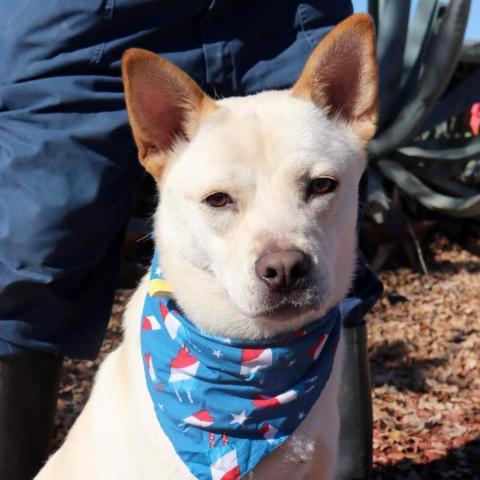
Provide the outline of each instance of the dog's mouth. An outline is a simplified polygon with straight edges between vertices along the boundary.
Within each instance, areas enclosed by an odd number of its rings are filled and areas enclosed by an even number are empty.
[[[265,303],[267,308],[255,315],[255,318],[260,318],[264,320],[275,321],[289,321],[299,319],[312,312],[321,310],[329,296],[329,292],[315,292],[311,290],[298,291],[285,296],[270,298],[266,299]]]
[[[277,321],[290,321],[297,318],[302,317],[307,314],[319,308],[318,306],[314,305],[298,305],[286,304],[272,309],[264,312],[256,317],[260,317],[264,320]]]

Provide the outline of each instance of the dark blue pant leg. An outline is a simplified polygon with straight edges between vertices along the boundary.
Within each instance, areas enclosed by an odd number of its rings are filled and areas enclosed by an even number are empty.
[[[0,335],[0,354],[8,354],[20,347],[56,352],[77,357],[94,357],[101,343],[115,288],[122,235],[129,213],[133,188],[139,171],[127,123],[120,77],[102,69],[98,63],[104,46],[97,26],[107,20],[108,10],[104,1],[60,2],[18,2],[5,0],[0,7],[0,29],[2,33],[0,57]]]
[[[0,209],[0,338],[27,348],[54,351],[79,357],[94,356],[100,344],[116,281],[116,274],[123,229],[128,217],[131,198],[137,172],[133,145],[127,141],[129,134],[122,102],[121,85],[110,80],[105,81],[113,88],[107,101],[96,95],[94,83],[87,78],[60,77],[46,81],[34,80],[1,89],[13,109],[0,114],[0,142],[2,146],[0,161],[1,196]],[[34,82],[35,94],[30,96],[24,92]],[[95,111],[78,111],[91,109],[94,98]]]
[[[203,85],[205,66],[200,38],[199,18],[208,10],[210,1],[183,1],[181,9],[175,0],[83,0],[79,2],[53,2],[4,0],[0,7],[0,356],[27,349],[38,349],[82,358],[95,356],[101,343],[109,315],[116,282],[123,231],[129,215],[132,195],[140,170],[127,121],[120,75],[120,58],[125,49],[133,46],[146,48],[162,53],[187,71]]]

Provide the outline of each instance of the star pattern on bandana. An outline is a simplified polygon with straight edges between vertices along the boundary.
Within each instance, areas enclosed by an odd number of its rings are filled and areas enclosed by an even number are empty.
[[[214,349],[213,351],[212,349],[212,353],[216,358],[220,358],[224,355],[223,354],[220,350],[216,349]]]
[[[237,423],[242,426],[249,417],[246,415],[246,411],[244,409],[240,414],[236,414],[232,413],[230,414],[233,418],[233,419],[230,423],[230,424],[234,424]]]

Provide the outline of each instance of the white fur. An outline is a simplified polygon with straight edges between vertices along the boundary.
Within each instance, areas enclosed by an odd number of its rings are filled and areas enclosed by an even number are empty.
[[[228,336],[248,338],[269,337],[315,320],[344,297],[351,283],[355,263],[357,199],[358,182],[365,165],[363,147],[346,124],[330,119],[310,102],[292,97],[287,90],[219,101],[217,111],[206,116],[192,140],[177,145],[160,180],[161,200],[155,219],[155,235],[166,277],[173,285],[177,301],[190,318],[204,330]],[[140,319],[149,280],[144,277],[129,304],[124,317],[125,338],[120,347],[107,358],[100,368],[91,397],[60,450],[53,456],[38,476],[37,480],[184,480],[193,478],[175,452],[158,424],[145,383],[139,340]],[[306,418],[288,441],[254,468],[253,479],[331,479],[334,469],[339,428],[337,401],[341,355],[337,354],[332,374],[322,394]],[[255,262],[261,252],[272,242],[282,248],[300,249],[312,256],[315,280],[313,295],[317,301],[316,308],[288,320],[268,313],[277,308],[268,297],[268,287],[255,275]],[[334,176],[340,183],[335,193],[306,202],[304,198],[304,179],[321,175]],[[213,209],[203,202],[205,196],[216,191],[229,192],[236,204],[225,209]]]

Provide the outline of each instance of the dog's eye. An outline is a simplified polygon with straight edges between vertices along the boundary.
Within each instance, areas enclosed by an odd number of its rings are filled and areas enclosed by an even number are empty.
[[[226,193],[222,192],[218,192],[213,194],[212,194],[205,198],[205,202],[210,206],[216,208],[224,207],[225,206],[233,203],[233,201],[231,197]]]
[[[337,180],[331,177],[320,177],[312,180],[309,184],[307,190],[307,199],[312,196],[321,195],[327,194],[333,192],[337,188],[338,182]]]

